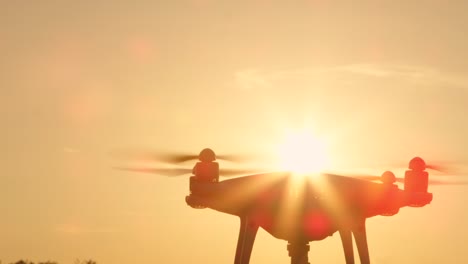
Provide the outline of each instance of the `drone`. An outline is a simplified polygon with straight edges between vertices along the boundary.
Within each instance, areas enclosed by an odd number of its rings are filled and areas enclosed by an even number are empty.
[[[402,207],[423,207],[431,203],[434,195],[428,191],[428,185],[447,184],[467,184],[467,182],[446,182],[429,179],[428,169],[437,170],[437,166],[427,164],[421,157],[415,157],[410,160],[404,178],[398,178],[390,171],[385,171],[381,176],[367,175],[348,176],[337,174],[323,173],[309,177],[300,177],[301,183],[297,184],[298,178],[293,172],[264,172],[219,181],[219,176],[230,176],[248,173],[247,170],[220,169],[217,160],[241,160],[235,155],[216,155],[212,149],[206,147],[197,155],[149,155],[151,159],[156,158],[161,161],[179,163],[199,159],[192,169],[184,168],[153,168],[117,167],[117,169],[166,175],[171,176],[190,174],[189,183],[189,193],[185,198],[187,205],[196,209],[207,208],[238,217],[240,221],[240,226],[235,256],[234,264],[249,264],[252,250],[258,229],[262,228],[274,237],[288,242],[287,248],[292,264],[308,264],[309,242],[322,240],[338,232],[341,238],[346,264],[354,264],[353,236],[361,264],[369,264],[370,260],[366,229],[366,219],[376,216],[394,216]],[[294,208],[293,213],[285,213],[285,208]],[[403,190],[398,187],[397,182],[403,183]]]

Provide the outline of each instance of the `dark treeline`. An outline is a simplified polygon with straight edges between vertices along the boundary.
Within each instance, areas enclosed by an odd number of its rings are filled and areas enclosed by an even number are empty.
[[[10,264],[60,264],[57,262],[52,261],[38,262],[34,262],[27,260],[18,260],[20,261],[9,263]],[[97,264],[97,262],[92,260],[77,260],[72,264]],[[1,260],[0,263],[1,264],[2,264]]]

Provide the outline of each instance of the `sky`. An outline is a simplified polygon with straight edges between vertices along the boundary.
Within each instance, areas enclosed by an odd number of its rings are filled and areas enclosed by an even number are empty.
[[[7,263],[26,258],[35,261],[55,260],[63,264],[90,258],[102,263],[233,263],[239,223],[237,218],[209,210],[193,210],[183,201],[188,192],[188,177],[171,178],[112,170],[115,161],[107,154],[112,150],[126,147],[196,153],[209,146],[219,153],[246,153],[275,154],[277,145],[290,130],[311,129],[327,142],[327,152],[332,164],[385,170],[384,164],[407,163],[414,155],[430,160],[467,161],[468,109],[468,3],[464,1],[375,1],[251,0],[93,1],[0,1],[0,112],[1,122],[0,142],[3,150],[0,155],[0,260]],[[466,186],[430,186],[435,200],[424,208],[404,208],[395,216],[370,218],[367,223],[370,253],[373,263],[468,263],[466,247],[468,212]],[[250,263],[289,263],[286,243],[260,230]],[[345,263],[339,234],[311,244],[310,263]],[[266,166],[254,160],[248,164],[223,164],[219,166]]]

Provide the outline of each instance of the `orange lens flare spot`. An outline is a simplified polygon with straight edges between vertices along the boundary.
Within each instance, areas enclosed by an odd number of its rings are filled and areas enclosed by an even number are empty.
[[[327,236],[332,226],[329,217],[323,212],[309,212],[304,218],[304,230],[306,234],[310,237],[315,238],[321,238]]]

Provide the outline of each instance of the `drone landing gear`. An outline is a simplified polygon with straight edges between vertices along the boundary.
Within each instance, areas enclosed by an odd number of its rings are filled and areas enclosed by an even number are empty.
[[[339,230],[340,235],[342,242],[342,244],[344,251],[345,256],[346,264],[354,264],[354,254],[353,249],[352,234],[351,230]]]
[[[301,242],[297,241],[299,242],[289,242],[287,247],[289,254],[291,258],[291,264],[310,264],[308,261],[308,252],[310,248],[309,244],[305,241]]]
[[[253,246],[259,226],[255,222],[251,221],[246,217],[241,217],[241,222],[240,229],[237,246],[235,260],[234,264],[249,264],[251,254]]]
[[[363,220],[357,225],[351,229],[343,229],[339,230],[340,235],[342,242],[343,247],[345,256],[346,264],[355,264],[354,258],[352,236],[354,235],[355,240],[359,255],[361,264],[370,264],[370,260],[368,248],[366,231],[365,220]]]
[[[361,264],[370,264],[369,249],[368,251],[367,236],[366,231],[365,220],[364,220],[353,231],[353,233],[360,258],[360,260]]]

